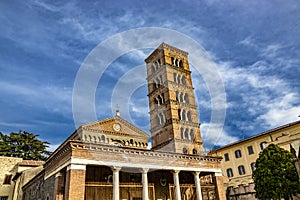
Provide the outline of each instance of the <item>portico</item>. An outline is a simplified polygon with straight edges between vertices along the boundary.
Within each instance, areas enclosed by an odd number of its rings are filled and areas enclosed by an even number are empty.
[[[218,184],[224,184],[214,177],[221,172],[217,166],[220,158],[210,157],[205,157],[193,155],[184,155],[175,153],[155,152],[148,150],[128,149],[117,147],[98,144],[84,144],[74,141],[69,143],[73,152],[81,152],[79,157],[72,157],[60,170],[54,171],[48,177],[54,176],[62,179],[65,173],[65,183],[64,188],[68,188],[64,195],[68,197],[71,194],[76,194],[71,199],[91,199],[103,197],[107,200],[111,199],[114,200],[136,200],[140,199],[145,200],[163,199],[184,200],[188,199],[193,200],[212,199],[212,196],[218,195]],[[222,196],[218,196],[219,199],[226,199]],[[63,198],[61,196],[56,199]],[[129,160],[131,162],[124,162]]]

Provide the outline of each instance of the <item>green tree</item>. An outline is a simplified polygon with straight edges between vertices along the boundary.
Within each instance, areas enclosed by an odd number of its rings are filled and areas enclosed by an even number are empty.
[[[255,185],[256,197],[261,200],[273,200],[277,199],[279,200],[283,198],[287,200],[288,199],[292,199],[292,196],[300,192],[300,187],[298,175],[295,166],[293,162],[292,154],[288,151],[283,149],[276,145],[271,144],[266,148],[259,154],[259,158],[256,160],[255,169],[253,173],[253,177]]]
[[[20,132],[16,133],[13,132],[8,135],[6,135],[0,132],[0,156],[16,157],[21,158],[28,160],[45,160],[51,152],[47,151],[46,148],[48,148],[49,143],[41,141],[37,138],[39,136],[34,134],[23,131],[18,131]]]

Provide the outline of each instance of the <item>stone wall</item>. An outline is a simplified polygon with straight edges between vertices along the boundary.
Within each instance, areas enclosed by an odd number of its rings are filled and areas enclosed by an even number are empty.
[[[46,198],[45,191],[45,186],[46,182],[44,182],[44,171],[42,171],[36,176],[27,184],[22,188],[23,192],[23,200],[50,200]],[[48,190],[47,186],[46,189]]]
[[[54,199],[54,193],[55,179],[55,175],[52,176],[48,178],[49,179],[44,180],[44,200],[50,200]]]
[[[230,200],[256,200],[255,196],[254,183],[250,183],[249,185],[240,185],[237,187],[228,187],[227,190],[227,199]]]

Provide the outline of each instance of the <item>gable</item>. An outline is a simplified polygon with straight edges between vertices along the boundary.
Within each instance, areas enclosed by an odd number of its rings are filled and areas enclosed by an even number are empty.
[[[105,133],[111,135],[119,135],[137,138],[143,138],[148,139],[149,135],[135,126],[130,123],[122,118],[118,116],[115,116],[115,117],[102,120],[84,125],[82,127],[83,130],[86,130],[90,132],[94,132],[98,133],[100,132]]]

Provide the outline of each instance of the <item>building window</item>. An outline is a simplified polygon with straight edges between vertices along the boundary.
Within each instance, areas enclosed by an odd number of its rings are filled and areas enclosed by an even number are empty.
[[[249,165],[251,165],[251,169],[253,173],[255,169],[255,162],[253,162]]]
[[[266,145],[267,142],[263,142],[259,144],[261,145],[260,146],[261,150],[265,149]]]
[[[9,175],[5,175],[4,181],[3,184],[11,184],[11,180],[12,176],[10,173]]]
[[[8,196],[2,196],[1,198],[0,196],[0,200],[8,200]]]
[[[236,150],[235,152],[235,156],[236,158],[240,158],[242,155],[241,156],[241,151],[240,150]]]
[[[183,153],[186,154],[187,154],[187,148],[183,148]]]
[[[245,173],[245,169],[243,165],[239,165],[241,166],[238,166],[238,170],[240,175],[244,175]]]
[[[233,172],[231,168],[229,168],[225,171],[227,171],[227,176],[228,178],[233,177]]]
[[[197,154],[197,150],[195,149],[193,149],[193,154],[196,155]]]
[[[229,154],[227,153],[224,154],[225,161],[229,161]]]
[[[248,151],[249,155],[254,154],[253,147],[251,146],[246,147],[248,148]]]

